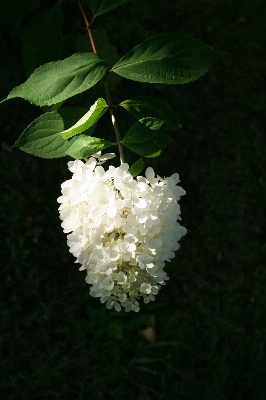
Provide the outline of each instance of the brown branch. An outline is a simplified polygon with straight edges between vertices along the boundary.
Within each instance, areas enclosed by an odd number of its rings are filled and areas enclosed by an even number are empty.
[[[93,18],[90,24],[89,22],[86,15],[80,0],[78,0],[79,5],[84,21],[86,26],[86,30],[89,36],[91,42],[92,48],[94,53],[97,54],[97,52],[93,37],[91,30],[91,27],[95,19],[95,15]]]
[[[110,93],[106,78],[106,76],[104,76],[102,80],[104,87],[107,99],[107,102],[109,110],[111,116],[111,120],[113,125],[116,136],[117,142],[116,144],[118,145],[120,156],[120,161],[122,165],[125,161],[124,158],[123,145],[121,142],[121,138],[113,107]],[[97,52],[94,40],[91,29],[90,29],[95,19],[95,15],[93,18],[91,22],[92,23],[89,23],[86,15],[80,0],[78,0],[79,6],[86,26],[86,30],[89,36],[92,48],[94,53],[97,54]]]

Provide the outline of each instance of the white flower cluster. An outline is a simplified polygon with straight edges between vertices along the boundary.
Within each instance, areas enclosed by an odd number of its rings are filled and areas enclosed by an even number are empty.
[[[112,158],[112,154],[101,155],[98,153],[84,162],[79,160],[71,161],[67,165],[73,174],[72,179],[65,181],[62,185],[62,196],[58,198],[60,215],[64,232],[68,234],[67,241],[71,253],[77,258],[76,262],[81,264],[80,270],[87,270],[86,282],[91,284],[90,294],[94,297],[99,297],[101,302],[106,304],[107,309],[114,307],[116,311],[120,311],[122,306],[127,311],[139,311],[139,301],[142,297],[145,303],[153,301],[160,288],[169,278],[164,270],[165,261],[169,261],[175,256],[174,252],[180,247],[177,241],[186,233],[186,229],[176,221],[180,219],[180,208],[178,201],[185,192],[183,188],[177,185],[180,176],[176,173],[167,178],[156,177],[152,168],[148,167],[144,176],[138,176],[135,180],[128,171],[129,166],[125,163],[118,167],[110,166],[106,172],[101,165],[107,158]]]

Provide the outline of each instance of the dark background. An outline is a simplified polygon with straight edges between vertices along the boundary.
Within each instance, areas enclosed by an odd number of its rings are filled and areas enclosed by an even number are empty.
[[[181,199],[182,222],[188,230],[174,261],[166,267],[170,279],[153,304],[143,305],[138,314],[109,311],[96,299],[89,296],[89,288],[68,250],[58,215],[56,198],[60,195],[60,184],[69,177],[65,159],[43,160],[10,148],[29,122],[41,115],[41,110],[21,99],[14,99],[0,105],[2,195],[1,200],[1,336],[1,392],[4,399],[64,399],[201,400],[264,400],[266,396],[266,369],[265,346],[266,329],[265,200],[266,189],[265,90],[265,21],[266,3],[262,0],[204,0],[184,1],[131,1],[96,20],[96,25],[102,25],[121,55],[152,35],[170,32],[182,32],[198,38],[219,51],[228,53],[203,77],[194,83],[177,86],[139,84],[124,79],[119,86],[111,88],[113,101],[118,102],[137,95],[152,95],[166,100],[180,116],[183,128],[171,134],[172,143],[159,159],[146,160],[145,167],[153,166],[156,173],[167,176],[177,171],[187,195]],[[0,96],[4,99],[12,88],[26,80],[22,59],[20,38],[23,28],[36,12],[54,5],[53,1],[41,1],[39,6],[21,18],[16,0],[9,20],[1,21],[1,34]],[[65,42],[61,59],[73,54],[77,35],[84,32],[84,25],[76,1],[66,0],[61,2],[65,16],[63,31]],[[88,107],[104,92],[98,87],[68,100],[65,104]],[[99,124],[97,133],[106,137],[112,133],[108,114]],[[132,120],[124,111],[118,110],[117,115],[121,131],[128,129]],[[135,161],[131,154],[126,154],[126,161]]]

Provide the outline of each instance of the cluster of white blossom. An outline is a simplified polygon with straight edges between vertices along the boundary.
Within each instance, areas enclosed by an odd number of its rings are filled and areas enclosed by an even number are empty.
[[[176,221],[180,219],[180,208],[178,201],[185,192],[183,188],[177,185],[180,176],[176,173],[167,178],[156,177],[152,168],[148,167],[144,176],[132,177],[128,170],[129,166],[125,163],[118,167],[110,166],[106,172],[101,164],[115,155],[107,154],[102,156],[98,153],[84,162],[77,160],[68,162],[69,169],[73,174],[72,179],[65,181],[62,185],[62,196],[58,198],[60,215],[64,232],[68,234],[67,241],[71,253],[77,258],[76,262],[81,264],[80,270],[87,270],[86,282],[91,284],[90,293],[93,297],[99,297],[101,302],[106,304],[107,309],[114,307],[116,311],[120,311],[122,306],[127,311],[139,311],[139,301],[142,297],[145,303],[154,300],[158,291],[168,278],[164,270],[165,261],[169,261],[175,256],[174,252],[179,248],[178,240],[186,233],[186,229]]]

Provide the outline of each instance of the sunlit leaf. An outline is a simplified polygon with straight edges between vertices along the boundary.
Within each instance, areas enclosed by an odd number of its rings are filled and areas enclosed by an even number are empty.
[[[65,59],[46,64],[36,69],[26,82],[14,88],[5,100],[18,97],[23,98],[36,105],[42,106],[55,104],[67,99],[92,87],[105,75],[107,68],[106,63],[93,53],[77,53]]]
[[[80,135],[76,137],[76,141],[73,143],[71,147],[70,146],[66,152],[66,153],[76,159],[84,159],[90,156],[91,156],[99,151],[101,151],[110,146],[115,145],[115,143],[110,142],[106,140],[99,138],[91,137],[83,135]]]
[[[133,49],[123,57],[113,66],[112,70],[120,76],[133,80],[141,82],[171,84],[183,84],[197,79],[206,73],[211,66],[221,57],[220,53],[211,49],[210,47],[196,39],[184,34],[172,33],[151,37]]]
[[[100,98],[93,104],[88,112],[78,121],[71,127],[68,129],[61,132],[61,136],[65,139],[67,139],[80,133],[84,131],[95,124],[102,116],[106,111],[107,111],[108,107],[104,99]]]
[[[44,158],[57,158],[66,156],[66,151],[75,141],[77,137],[67,140],[63,139],[60,135],[60,132],[66,128],[74,124],[75,121],[85,114],[87,110],[82,108],[64,108],[57,111],[49,112],[41,116],[35,120],[26,128],[13,147],[21,150],[32,155]],[[94,126],[85,132],[87,134],[92,134],[94,130]]]
[[[97,49],[97,53],[107,64],[110,69],[120,58],[117,52],[116,47],[110,44],[107,36],[104,29],[101,27],[95,30],[92,30],[93,37],[96,49]],[[86,35],[79,34],[76,39],[75,48],[77,52],[91,52],[93,51],[89,37]],[[123,78],[115,74],[107,74],[107,80],[110,85],[117,85]]]

